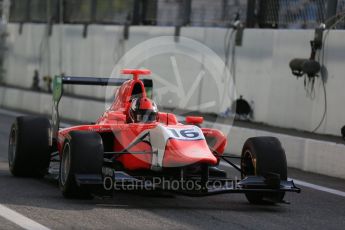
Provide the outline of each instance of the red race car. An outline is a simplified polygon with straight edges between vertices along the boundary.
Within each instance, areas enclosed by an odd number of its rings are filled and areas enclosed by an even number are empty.
[[[140,70],[125,69],[121,73],[134,75],[132,79],[122,79],[79,77],[56,76],[53,83],[53,110],[51,123],[47,118],[32,116],[18,117],[12,126],[9,141],[9,165],[11,173],[15,176],[25,176],[42,177],[49,173],[52,162],[59,162],[58,176],[59,186],[64,196],[69,198],[90,197],[95,194],[111,195],[118,188],[124,190],[129,188],[142,189],[163,189],[193,195],[205,195],[223,193],[244,193],[251,203],[259,203],[265,200],[272,202],[283,202],[285,192],[300,192],[293,182],[287,179],[287,166],[285,153],[278,139],[271,137],[254,137],[247,140],[243,147],[240,167],[233,163],[230,155],[223,155],[228,140],[220,130],[200,127],[203,122],[203,117],[186,117],[184,124],[180,123],[173,113],[159,112],[152,98],[153,81],[149,79],[139,79],[139,75],[150,75],[150,70]],[[58,108],[65,84],[118,86],[113,103],[94,124],[75,126],[61,129]],[[225,171],[218,169],[219,161],[223,160],[241,173],[242,179],[230,178]]]

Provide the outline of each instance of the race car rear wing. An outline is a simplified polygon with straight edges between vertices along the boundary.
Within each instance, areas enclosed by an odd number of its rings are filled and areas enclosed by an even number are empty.
[[[82,85],[105,86],[121,86],[122,84],[131,79],[117,78],[91,77],[65,76],[59,75],[54,77],[53,84],[53,93],[52,120],[52,124],[51,137],[56,139],[59,128],[60,120],[58,107],[63,94],[63,85]],[[152,94],[153,83],[152,79],[142,79],[146,92],[147,96],[151,98]]]
[[[109,86],[120,86],[126,81],[130,79],[118,78],[113,78],[93,77],[84,77],[68,76],[64,76],[60,78],[62,78],[62,83],[64,84],[77,85],[82,85]],[[142,80],[144,84],[145,88],[148,87],[152,88],[152,79],[142,79]]]

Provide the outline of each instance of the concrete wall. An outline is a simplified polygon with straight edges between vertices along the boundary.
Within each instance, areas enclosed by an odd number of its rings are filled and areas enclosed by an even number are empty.
[[[3,107],[13,109],[18,109],[29,112],[47,115],[51,115],[52,107],[52,97],[50,94],[34,92],[32,91],[17,89],[2,87],[0,87],[0,107]],[[64,119],[91,122],[96,120],[104,111],[104,103],[82,99],[72,99],[64,96],[61,100],[59,108],[60,116],[64,118]]]
[[[243,46],[237,49],[237,61],[236,88],[239,95],[243,95],[246,100],[254,102],[254,120],[276,126],[292,128],[309,131],[313,130],[321,119],[324,107],[323,92],[320,80],[315,82],[315,99],[307,98],[302,79],[298,80],[291,75],[288,64],[293,57],[308,57],[310,53],[309,41],[313,38],[313,30],[267,30],[249,29],[244,32]],[[60,70],[69,75],[94,76],[109,76],[115,63],[127,50],[145,40],[162,35],[174,35],[174,27],[130,27],[130,40],[123,42],[122,37],[123,28],[119,26],[109,26],[93,25],[89,26],[87,39],[82,37],[83,27],[79,25],[54,26],[52,35],[48,40],[44,35],[46,26],[34,24],[25,24],[21,36],[18,32],[19,24],[9,24],[8,29],[10,35],[8,39],[9,53],[6,61],[7,73],[6,83],[30,87],[34,69],[39,69],[41,75],[53,75],[58,74]],[[326,85],[328,106],[327,116],[325,121],[318,132],[336,135],[340,135],[340,129],[345,123],[345,108],[343,104],[345,80],[343,76],[345,67],[342,63],[345,57],[345,31],[331,31],[327,39],[325,57],[326,65],[328,69],[328,80]],[[210,48],[223,58],[224,54],[224,37],[227,30],[220,28],[193,28],[182,28],[180,35],[198,40]],[[103,89],[86,87],[67,88],[74,93],[104,97]],[[184,76],[187,80],[186,89],[193,81],[195,68],[190,68],[190,72],[185,72]],[[146,63],[154,70],[163,68],[158,61],[154,63]],[[63,56],[61,64],[59,64],[59,48],[62,44],[62,52]],[[211,96],[213,92],[203,89],[204,98]],[[173,73],[167,72],[164,76],[168,79],[173,78]],[[162,103],[167,104],[167,100]]]

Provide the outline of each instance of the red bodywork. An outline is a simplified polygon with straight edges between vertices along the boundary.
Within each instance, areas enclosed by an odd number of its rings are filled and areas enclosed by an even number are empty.
[[[223,153],[227,143],[226,137],[218,130],[206,128],[199,128],[195,126],[203,120],[200,118],[188,118],[189,124],[185,125],[178,122],[176,116],[170,113],[159,112],[157,122],[145,124],[143,123],[131,123],[128,116],[131,100],[134,96],[145,97],[146,93],[144,85],[138,76],[143,75],[150,74],[150,70],[125,70],[121,73],[134,75],[133,80],[128,80],[117,89],[114,100],[110,108],[101,115],[94,125],[84,125],[71,127],[59,130],[58,137],[58,149],[61,157],[64,141],[68,137],[68,133],[75,130],[92,131],[102,134],[107,133],[113,133],[113,152],[122,152],[135,140],[143,133],[152,131],[153,134],[161,132],[163,133],[167,130],[172,130],[171,134],[172,138],[166,138],[163,158],[160,165],[162,168],[167,167],[179,167],[197,163],[202,163],[210,165],[217,165],[220,157]],[[129,151],[134,154],[122,154],[116,159],[128,170],[133,170],[152,169],[154,165],[153,153],[153,149],[150,142],[142,141],[132,146]],[[202,130],[203,139],[188,139],[189,137],[183,139],[174,138],[174,130],[180,131],[191,130]],[[135,154],[135,152],[146,152],[143,154]]]

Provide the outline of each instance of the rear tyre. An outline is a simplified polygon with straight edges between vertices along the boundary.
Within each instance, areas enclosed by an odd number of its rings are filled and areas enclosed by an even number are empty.
[[[256,176],[266,176],[272,174],[280,176],[280,180],[287,180],[287,164],[286,159],[285,152],[281,145],[280,141],[274,137],[254,137],[248,139],[243,146],[241,158],[242,179],[247,176],[255,175]],[[274,203],[283,201],[284,195],[285,197],[285,192],[273,193],[261,193],[245,193],[246,197],[249,202],[255,204],[259,204],[263,203],[265,198],[269,200]]]
[[[76,180],[76,174],[83,174],[102,175],[103,155],[103,145],[101,137],[98,133],[93,132],[79,131],[73,131],[69,133],[70,137],[66,140],[63,147],[62,158],[60,163],[59,178],[59,186],[62,193],[65,198],[70,198],[91,199],[92,195],[89,188],[78,184]]]
[[[48,119],[40,117],[28,116],[23,117],[17,117],[11,128],[9,139],[8,156],[9,167],[10,171],[14,176],[43,177],[47,173],[50,162],[50,150],[49,141],[50,123]]]

